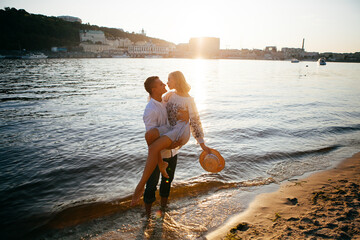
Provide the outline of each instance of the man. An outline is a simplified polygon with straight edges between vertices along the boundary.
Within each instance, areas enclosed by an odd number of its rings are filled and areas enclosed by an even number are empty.
[[[159,134],[161,134],[163,130],[167,129],[168,119],[166,108],[162,103],[162,95],[167,92],[165,84],[160,80],[158,76],[153,76],[146,79],[144,86],[146,90],[150,95],[150,100],[147,105],[144,112],[143,118],[146,130],[145,138],[147,142],[148,146],[157,139],[148,133],[148,131],[155,127],[159,129]],[[178,151],[174,149],[177,145],[175,142],[169,149],[166,149],[161,152],[162,159],[168,163],[167,171],[169,178],[162,177],[160,187],[161,205],[162,209],[166,207],[170,191],[171,184],[173,179],[177,163],[177,157]],[[157,189],[160,173],[158,165],[148,180],[146,184],[143,200],[144,199],[146,215],[150,218],[152,203],[156,201],[155,193]],[[181,112],[177,118],[184,121],[190,120],[187,112]]]

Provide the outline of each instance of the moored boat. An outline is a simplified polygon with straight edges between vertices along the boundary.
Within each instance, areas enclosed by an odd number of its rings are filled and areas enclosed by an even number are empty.
[[[320,65],[326,65],[326,62],[324,57],[320,58],[319,58],[317,62],[319,66]]]
[[[112,58],[130,58],[130,56],[126,54],[122,54],[124,55],[112,55]]]
[[[162,56],[158,55],[145,55],[145,58],[162,58]]]
[[[48,56],[42,53],[38,53],[36,54],[30,53],[32,54],[28,54],[21,57],[23,59],[44,59],[48,58]]]

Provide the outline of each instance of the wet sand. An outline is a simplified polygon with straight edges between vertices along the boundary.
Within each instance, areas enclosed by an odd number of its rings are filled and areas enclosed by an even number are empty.
[[[207,240],[219,239],[360,239],[360,191],[359,187],[360,183],[360,152],[345,160],[333,169],[313,174],[305,179],[290,181],[282,185],[277,192],[261,194],[252,202],[247,210],[243,213],[230,219],[225,225],[210,233],[206,237]]]

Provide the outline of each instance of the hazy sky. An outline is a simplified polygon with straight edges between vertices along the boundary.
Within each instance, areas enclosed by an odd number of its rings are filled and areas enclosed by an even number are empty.
[[[277,46],[279,50],[283,47],[301,47],[302,39],[305,38],[305,50],[321,52],[360,52],[360,0],[220,0],[216,1],[208,0],[82,0],[0,0],[0,8],[9,7],[14,7],[18,9],[24,9],[30,13],[52,16],[69,15],[81,18],[84,23],[108,27],[121,28],[126,31],[139,33],[143,27],[148,36],[159,38],[176,43],[187,43],[191,37],[207,36],[220,38],[221,48],[234,48],[263,49],[267,46]]]

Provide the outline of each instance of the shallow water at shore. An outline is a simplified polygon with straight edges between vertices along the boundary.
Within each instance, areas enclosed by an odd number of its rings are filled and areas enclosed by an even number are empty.
[[[312,62],[292,63],[272,61],[152,59],[49,59],[45,60],[0,60],[0,142],[0,162],[2,169],[0,176],[0,212],[3,228],[15,237],[21,228],[21,235],[30,233],[50,239],[81,237],[89,238],[114,231],[123,236],[135,236],[143,231],[142,207],[128,208],[128,199],[139,178],[146,159],[146,148],[142,115],[147,99],[143,86],[144,78],[157,74],[165,83],[169,72],[176,70],[182,70],[192,87],[191,93],[198,105],[207,143],[221,152],[226,161],[226,168],[219,174],[208,174],[199,166],[198,159],[201,150],[193,138],[181,149],[172,192],[172,200],[165,218],[167,228],[164,235],[184,239],[196,238],[225,221],[227,216],[243,210],[255,194],[277,186],[279,182],[310,172],[326,169],[359,150],[360,142],[360,88],[359,83],[360,65],[348,63],[330,63],[324,67]],[[157,235],[160,231],[149,229]]]

